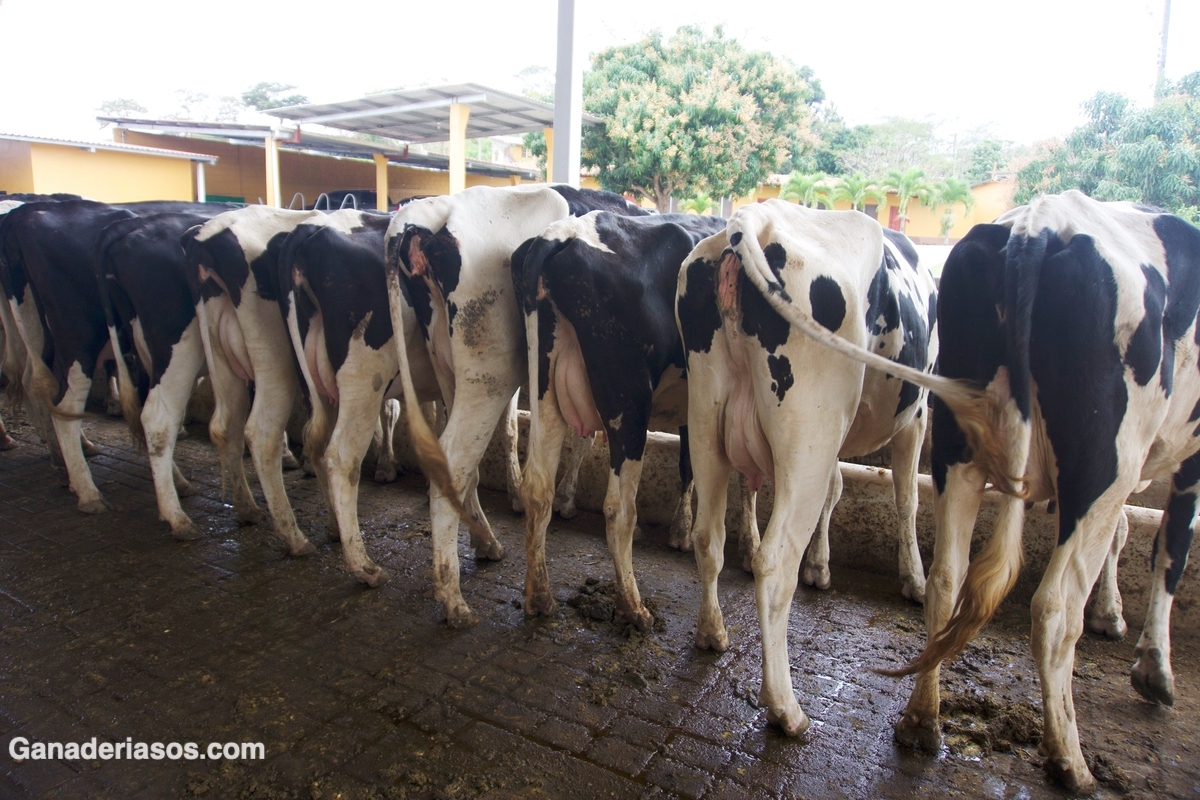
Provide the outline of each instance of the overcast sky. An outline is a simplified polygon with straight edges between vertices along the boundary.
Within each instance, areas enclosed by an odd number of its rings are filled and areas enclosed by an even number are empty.
[[[513,75],[528,65],[555,66],[556,0],[382,2],[377,0],[327,2],[239,0],[176,2],[172,0],[0,0],[0,50],[7,66],[0,95],[0,132],[96,139],[95,109],[104,99],[134,98],[156,115],[176,109],[174,90],[186,89],[216,96],[237,94],[260,80],[293,83],[314,101],[347,100],[373,90],[445,82],[475,82],[501,89],[520,88]],[[1063,134],[1080,121],[1079,104],[1099,90],[1121,91],[1143,104],[1150,100],[1155,76],[1163,0],[891,0],[754,2],[577,0],[581,44],[585,53],[632,40],[655,28],[669,33],[682,24],[719,25],[750,47],[766,49],[812,67],[833,104],[852,123],[878,122],[890,116],[930,118],[961,130],[991,123],[999,136],[1021,143]],[[1173,0],[1167,76],[1176,78],[1200,68],[1200,0]]]

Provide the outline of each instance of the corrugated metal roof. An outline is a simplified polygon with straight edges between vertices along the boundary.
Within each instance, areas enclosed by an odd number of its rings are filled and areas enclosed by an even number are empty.
[[[5,140],[73,147],[92,151],[101,150],[132,153],[153,156],[184,159],[212,164],[218,161],[218,156],[161,148],[157,148],[112,142],[91,142],[0,133],[0,139]]]
[[[305,124],[320,124],[350,131],[380,135],[415,143],[447,141],[449,137],[449,113],[452,102],[470,106],[466,138],[479,138],[537,131],[553,126],[555,108],[547,103],[470,83],[388,92],[337,103],[309,104],[270,109],[263,113]],[[585,114],[582,120],[588,124],[598,124],[599,118]]]

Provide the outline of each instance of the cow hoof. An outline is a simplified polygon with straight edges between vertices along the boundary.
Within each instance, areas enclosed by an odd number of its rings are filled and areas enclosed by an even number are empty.
[[[475,549],[475,557],[478,560],[493,561],[499,561],[504,558],[505,552],[503,545],[497,540],[493,540],[489,543],[477,545]]]
[[[557,604],[552,595],[548,592],[536,594],[526,598],[524,606],[525,614],[532,617],[539,616],[552,616],[557,610]]]
[[[906,712],[894,726],[894,738],[899,744],[916,749],[935,754],[941,749],[942,739],[939,721],[936,716],[922,718],[911,712]]]
[[[384,569],[376,564],[372,563],[361,569],[353,572],[354,577],[360,582],[372,588],[376,588],[386,582],[390,577],[389,573]]]
[[[170,535],[175,539],[181,541],[194,541],[203,538],[203,532],[194,522],[188,521],[187,523],[177,528],[173,528]]]
[[[237,524],[245,526],[258,524],[262,518],[262,512],[255,504],[247,507],[234,510]]]
[[[85,458],[92,458],[103,454],[103,452],[93,443],[85,439],[81,439],[81,445]]]
[[[798,704],[793,703],[793,706],[780,712],[767,706],[767,718],[769,723],[778,726],[788,737],[798,737],[807,731],[811,723],[808,717]],[[760,706],[764,699],[760,697]]]
[[[313,543],[306,538],[302,538],[300,542],[293,543],[289,543],[289,555],[293,557],[301,557],[315,554],[318,550]]]
[[[727,633],[723,626],[718,631],[702,631],[698,630],[696,638],[696,645],[698,649],[707,650],[711,650],[720,653],[725,652],[728,648],[729,642]]]
[[[2,438],[0,438],[0,451],[5,451],[13,449],[17,446],[16,441],[7,434],[4,434]]]
[[[572,501],[555,504],[555,510],[558,514],[560,518],[567,520],[574,518],[579,512],[574,500],[570,500]]]
[[[1119,613],[1097,616],[1090,616],[1087,621],[1088,629],[1092,632],[1103,636],[1112,641],[1120,641],[1124,639],[1128,630],[1126,622]]]
[[[670,533],[667,544],[669,548],[683,552],[691,552],[693,549],[693,542],[689,532],[683,531],[679,531],[673,528]]]
[[[742,560],[741,569],[748,574],[752,575],[754,574],[753,561],[753,555],[745,555]]]
[[[1085,765],[1081,763],[1076,769],[1072,764],[1071,760],[1065,757],[1047,758],[1042,766],[1050,780],[1061,785],[1073,794],[1088,794],[1095,788],[1095,779]]]
[[[654,620],[653,616],[643,605],[633,612],[626,611],[622,611],[622,615],[636,628],[642,632],[647,632],[651,630]]]
[[[466,628],[476,625],[479,621],[479,616],[464,602],[446,609],[446,620],[449,627],[457,629]]]
[[[84,502],[81,501],[78,505],[79,510],[86,514],[94,515],[107,512],[112,507],[102,497]]]
[[[296,458],[289,450],[285,449],[282,456],[282,466],[283,470],[288,471],[296,470],[301,468],[300,462]]]
[[[306,477],[315,477],[316,471],[310,459],[306,455],[303,460],[302,469]]]
[[[194,495],[195,491],[189,481],[183,481],[175,484],[177,495],[182,498],[185,497],[190,497]]]
[[[1130,674],[1131,682],[1137,693],[1150,702],[1166,706],[1174,706],[1175,692],[1173,675],[1163,662],[1161,650],[1157,648],[1151,648],[1141,652]]]
[[[374,475],[374,481],[381,484],[394,482],[397,478],[397,472],[394,466],[386,468],[377,468]]]
[[[830,572],[827,566],[817,567],[812,565],[806,564],[803,570],[802,579],[805,584],[821,590],[827,590],[831,584]]]
[[[924,605],[925,599],[925,585],[923,580],[919,584],[914,579],[910,578],[904,579],[901,592],[903,597],[919,605]]]
[[[524,505],[521,499],[515,495],[510,495],[510,504],[513,513],[517,515],[523,515],[525,511]]]
[[[106,401],[105,408],[106,413],[109,417],[116,418],[120,418],[124,415],[120,401],[112,398],[110,398]]]

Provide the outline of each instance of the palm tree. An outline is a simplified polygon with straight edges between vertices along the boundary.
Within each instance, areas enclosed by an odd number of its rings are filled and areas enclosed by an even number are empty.
[[[875,183],[861,172],[857,172],[848,177],[843,176],[839,178],[833,189],[831,200],[835,202],[842,200],[848,200],[854,210],[862,211],[867,200],[873,199],[881,202],[885,195],[876,187]]]
[[[966,183],[954,178],[948,178],[936,184],[930,196],[929,205],[933,208],[944,205],[946,209],[941,218],[941,234],[944,238],[944,243],[949,245],[949,231],[957,221],[957,217],[953,214],[953,206],[957,204],[963,205],[965,213],[969,213],[975,204],[975,200],[970,188]]]
[[[785,199],[790,200],[794,199],[802,205],[809,207],[816,207],[817,203],[829,201],[830,189],[825,182],[827,177],[823,172],[807,173],[794,172],[789,175],[788,179],[781,192],[781,196]]]
[[[686,212],[692,212],[701,215],[709,214],[711,210],[718,206],[719,201],[704,192],[699,192],[696,197],[685,200],[680,204],[680,208]]]
[[[904,232],[908,218],[906,213],[909,201],[915,197],[919,203],[926,203],[933,188],[925,178],[924,170],[916,167],[912,167],[903,172],[896,170],[891,170],[881,182],[882,187],[897,194],[899,199],[898,213],[901,226],[900,230]]]

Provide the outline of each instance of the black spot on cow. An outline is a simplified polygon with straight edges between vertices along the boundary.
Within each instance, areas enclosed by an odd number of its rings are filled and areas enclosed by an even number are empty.
[[[794,377],[790,365],[790,360],[784,355],[779,356],[769,355],[767,361],[772,380],[771,389],[776,395],[781,404],[787,392],[794,384]]]
[[[1127,346],[1124,363],[1131,368],[1136,384],[1145,387],[1163,362],[1164,337],[1162,328],[1164,305],[1166,298],[1166,285],[1160,273],[1152,267],[1142,265],[1142,271],[1146,281],[1144,292],[1144,313]],[[1164,370],[1162,382],[1164,388],[1170,395],[1171,379],[1170,370]],[[1173,349],[1174,343],[1169,341],[1168,345]]]
[[[895,294],[892,290],[888,272],[889,263],[895,264],[894,258],[885,250],[880,266],[874,275],[867,294],[867,309],[865,320],[869,334],[873,336],[883,335],[899,327],[901,320],[899,306]]]
[[[1094,502],[1111,486],[1117,475],[1117,434],[1128,405],[1123,359],[1114,341],[1118,289],[1111,266],[1100,255],[1092,237],[1076,234],[1062,250],[1047,247],[1048,257],[1044,259],[1030,317],[1030,336],[1029,359],[1030,375],[1038,388],[1038,401],[1058,467],[1059,543],[1065,543]]]
[[[918,264],[918,254],[911,240],[903,233],[886,228],[883,231],[884,235],[897,249],[908,263],[911,268],[915,269]]]
[[[421,240],[421,248],[429,264],[431,276],[442,292],[444,297],[449,297],[458,286],[462,264],[462,257],[458,241],[448,229],[444,227],[436,233]]]
[[[632,203],[619,194],[602,190],[572,187],[560,184],[549,187],[558,193],[567,201],[570,216],[582,216],[592,211],[602,210],[624,216],[647,216],[652,213]]]
[[[841,327],[846,315],[846,302],[840,286],[831,277],[821,275],[815,278],[810,285],[809,293],[813,318],[819,323],[831,331],[836,332]]]
[[[787,254],[784,248],[778,242],[772,242],[765,247],[763,252],[768,265],[780,286],[783,287],[784,283],[782,277],[782,273],[787,261]]]
[[[787,341],[791,333],[791,325],[773,308],[745,274],[743,269],[738,274],[739,303],[741,311],[741,329],[748,335],[757,338],[762,347],[772,354]]]
[[[1200,454],[1195,454],[1183,462],[1173,477],[1173,489],[1166,511],[1166,550],[1171,562],[1165,576],[1165,589],[1174,595],[1187,562],[1188,555],[1193,537],[1193,524],[1196,512],[1197,492],[1200,487]],[[1158,552],[1158,537],[1155,537],[1151,563],[1154,570]]]
[[[261,299],[276,302],[280,299],[281,291],[278,276],[279,255],[288,236],[291,231],[282,231],[273,235],[264,251],[251,262],[250,269],[255,278],[256,292]]]
[[[1163,355],[1162,386],[1170,394],[1174,370],[1176,343],[1196,321],[1200,306],[1200,230],[1172,215],[1163,215],[1155,218],[1153,227],[1163,245],[1166,259],[1167,299],[1162,328],[1163,342]],[[1196,341],[1200,343],[1200,325],[1196,325]]]
[[[715,332],[721,327],[722,320],[716,299],[716,280],[718,264],[698,257],[686,266],[686,292],[677,299],[677,309],[684,345],[689,352],[710,352]]]
[[[537,396],[539,400],[545,397],[549,387],[550,367],[550,357],[555,341],[556,322],[553,307],[548,298],[536,302],[535,312],[537,316],[538,332],[539,364]]]
[[[1200,420],[1200,400],[1198,400],[1189,416],[1188,421],[1193,422]]]
[[[743,233],[739,231],[732,234],[729,240],[731,246],[735,247],[741,243],[743,237]]]
[[[235,307],[241,306],[242,289],[246,282],[249,274],[249,266],[246,261],[245,252],[231,229],[227,228],[199,243],[194,253],[195,265],[216,274],[227,288],[230,299]],[[189,261],[189,267],[194,265]]]
[[[929,330],[917,307],[909,296],[902,292],[897,292],[895,299],[903,331],[903,341],[900,352],[892,359],[901,364],[921,371],[925,369],[928,359]],[[902,383],[895,414],[898,416],[919,399],[922,390],[914,384],[906,381]]]
[[[976,225],[952,250],[942,271],[936,310],[940,343],[937,371],[944,376],[968,381],[978,386],[986,386],[1004,362],[1004,338],[996,307],[1002,301],[1005,269],[1005,247],[1009,237],[1009,228],[995,225]],[[971,457],[965,438],[949,408],[935,395],[931,405],[932,439],[931,472],[938,491],[944,492],[947,471],[952,465],[968,462]]]

